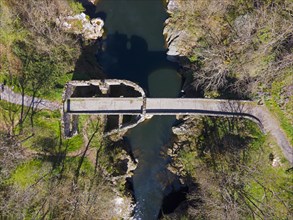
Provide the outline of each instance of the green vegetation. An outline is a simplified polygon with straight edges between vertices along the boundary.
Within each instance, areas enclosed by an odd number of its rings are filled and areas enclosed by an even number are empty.
[[[115,156],[107,156],[106,144],[102,136],[103,127],[99,118],[80,117],[79,126],[79,134],[67,139],[63,137],[62,132],[61,115],[59,111],[40,110],[21,105],[17,105],[0,100],[0,212],[1,218],[18,219],[87,219],[97,216],[102,219],[115,219],[119,214],[113,209],[114,201],[120,194],[121,185],[116,186],[110,183],[107,171],[112,174],[116,169],[107,167]],[[65,33],[56,26],[56,18],[83,12],[82,4],[72,0],[41,0],[37,1],[23,0],[0,0],[0,83],[5,82],[17,92],[34,97],[39,97],[61,102],[61,96],[65,83],[73,78],[73,73],[77,65],[81,48],[78,37]]]
[[[282,128],[283,128],[287,135],[292,145],[293,145],[293,120],[292,122],[293,114],[293,97],[292,92],[290,88],[290,86],[292,87],[293,76],[291,71],[293,70],[289,68],[286,75],[272,83],[271,87],[268,91],[270,95],[266,101],[266,105],[271,111],[279,120]]]
[[[104,218],[111,217],[111,213],[107,207],[110,207],[112,201],[116,196],[110,186],[104,182],[102,177],[95,174],[94,168],[90,162],[85,158],[80,166],[81,157],[66,157],[63,159],[56,157],[43,157],[27,161],[22,163],[16,167],[11,176],[5,183],[0,186],[5,189],[6,193],[5,198],[5,206],[0,207],[2,216],[8,216],[11,218],[20,218],[21,216],[27,219],[43,218],[54,219],[62,219],[72,215],[75,208],[77,212],[74,214],[75,218],[80,219],[99,214]],[[77,167],[80,177],[78,183],[74,181]],[[74,210],[70,202],[79,200],[79,204],[76,204]],[[99,201],[97,204],[97,198]]]
[[[114,142],[104,137],[102,133],[103,127],[99,118],[92,116],[82,116],[80,121],[84,126],[86,133],[90,135],[86,138],[90,140],[89,147],[99,158],[99,166],[105,170],[108,174],[116,176],[125,174],[127,170],[127,165],[124,160],[125,158],[127,147],[123,141]],[[119,183],[122,184],[124,183]]]
[[[124,183],[115,179],[116,185],[108,181],[110,177],[126,174],[129,148],[123,141],[114,142],[104,138],[102,120],[95,116],[80,116],[78,134],[66,140],[62,135],[61,115],[59,111],[41,111],[23,106],[19,106],[0,100],[0,214],[2,218],[21,219],[90,219],[97,216],[101,219],[118,219],[112,205],[120,189],[123,193]],[[182,55],[188,58],[190,71],[194,72],[194,84],[197,89],[203,91],[205,97],[223,97],[263,99],[268,107],[280,121],[281,125],[293,144],[292,114],[293,110],[292,82],[293,22],[292,18],[293,4],[291,0],[228,0],[224,1],[212,0],[178,0],[179,7],[171,16],[169,24],[184,34],[179,36],[179,47]],[[239,119],[220,119],[203,117],[193,119],[194,124],[190,128],[194,133],[178,138],[181,145],[174,160],[175,167],[189,186],[188,208],[182,211],[177,219],[290,219],[292,215],[292,168],[281,155],[280,150],[269,136],[263,135],[253,123]],[[27,95],[60,101],[65,82],[71,79],[82,79],[95,77],[99,69],[94,56],[96,49],[92,44],[84,45],[82,59],[80,58],[81,46],[76,36],[61,31],[56,25],[56,18],[83,12],[82,4],[74,0],[0,0],[0,83],[5,81],[18,92]],[[72,25],[80,29],[81,25],[79,20]]]
[[[61,127],[60,119],[61,115],[59,111],[39,111],[33,114],[33,120],[24,120],[23,128],[20,132],[17,122],[19,118],[21,107],[13,104],[8,103],[4,101],[0,101],[0,107],[1,111],[0,118],[3,122],[2,126],[5,126],[5,129],[10,130],[15,134],[21,135],[23,137],[29,136],[22,143],[23,146],[39,152],[43,152],[52,153],[59,151],[73,152],[79,150],[83,145],[83,139],[82,134],[79,134],[70,139],[62,140]],[[30,111],[26,106],[23,111]],[[80,124],[80,128],[82,128],[82,124]]]
[[[69,139],[65,139],[61,136],[60,117],[59,111],[43,111],[32,112],[26,106],[23,110],[29,112],[20,129],[18,122],[21,107],[4,101],[0,101],[0,117],[1,121],[0,144],[0,160],[1,164],[0,175],[0,186],[1,190],[0,199],[0,209],[1,215],[15,219],[21,218],[32,219],[40,218],[57,219],[63,219],[73,215],[77,220],[99,215],[103,219],[115,218],[118,214],[112,208],[118,192],[113,190],[113,185],[105,178],[104,174],[117,175],[123,174],[120,168],[119,158],[123,153],[122,148],[113,149],[114,145],[108,149],[108,145],[102,136],[102,126],[99,118],[91,116],[81,116],[79,124],[80,134],[76,135]],[[124,188],[124,181],[120,180],[114,188],[123,192]],[[76,205],[72,207],[73,201],[80,201]]]
[[[33,184],[38,180],[44,175],[44,170],[41,168],[43,168],[47,165],[45,164],[43,164],[41,160],[33,159],[35,160],[28,161],[23,164],[19,165],[13,173],[11,177],[8,181],[8,182],[19,185],[20,187],[25,188]]]
[[[215,91],[219,91],[223,97],[228,96],[228,93],[232,93],[234,98],[245,97],[254,98],[257,93],[262,92],[262,89],[270,88],[273,82],[278,78],[284,76],[286,68],[291,68],[292,75],[292,52],[293,20],[291,14],[293,7],[292,0],[268,1],[258,1],[250,0],[246,1],[238,0],[230,0],[222,2],[215,0],[198,0],[190,1],[178,0],[178,6],[174,12],[171,11],[169,25],[179,34],[182,30],[185,34],[179,36],[176,45],[181,56],[185,56],[191,61],[189,69],[194,70],[194,84],[196,88],[205,92]]]
[[[270,111],[275,113],[277,116],[281,124],[282,129],[283,128],[287,135],[292,145],[293,145],[293,129],[292,122],[286,117],[284,113],[280,108],[278,104],[272,99],[266,102],[266,104],[270,110]]]
[[[0,42],[1,44],[9,46],[13,44],[13,42],[24,40],[28,34],[28,32],[21,26],[21,22],[19,18],[15,17],[6,4],[5,1],[1,0],[0,3],[0,28],[1,26],[0,33]]]
[[[194,123],[198,124],[198,127],[189,128],[194,131],[194,135],[179,137],[183,144],[174,160],[175,167],[179,168],[181,173],[186,179],[191,189],[188,196],[189,206],[187,210],[178,214],[178,216],[188,216],[189,219],[254,219],[289,219],[292,213],[292,188],[291,183],[292,171],[289,171],[290,165],[287,161],[281,160],[282,165],[272,166],[272,161],[278,153],[275,153],[278,148],[276,145],[271,146],[271,140],[260,132],[256,125],[249,121],[236,119],[202,118],[204,119],[194,118]]]
[[[61,100],[61,95],[64,83],[72,78],[72,72],[75,67],[75,63],[79,56],[80,50],[80,46],[72,36],[59,30],[56,26],[55,21],[58,16],[63,16],[63,13],[67,14],[72,10],[70,6],[81,9],[81,4],[71,1],[70,5],[64,1],[50,1],[29,2],[25,0],[17,1],[10,1],[9,4],[1,0],[0,7],[1,12],[0,35],[0,48],[1,52],[0,59],[1,63],[0,68],[0,79],[13,87],[16,91],[31,95],[57,100]],[[10,10],[13,6],[14,10]]]
[[[81,3],[77,2],[74,0],[67,0],[67,3],[68,1],[70,7],[74,13],[75,14],[79,14],[85,11],[85,10],[82,5]]]
[[[5,194],[1,194],[0,199],[1,203],[0,210],[2,216],[13,218],[23,218],[31,219],[40,218],[59,219],[68,218],[74,211],[71,203],[78,200],[79,202],[75,207],[76,212],[73,218],[82,219],[92,216],[102,216],[103,219],[113,218],[118,214],[108,207],[113,207],[113,201],[118,192],[114,192],[113,187],[105,178],[103,172],[95,166],[109,170],[110,175],[116,170],[106,166],[114,167],[113,163],[114,154],[107,155],[110,151],[107,149],[105,144],[101,142],[101,126],[98,118],[81,117],[80,124],[81,133],[69,139],[65,139],[61,136],[60,117],[60,112],[41,111],[37,112],[33,115],[33,127],[31,120],[24,120],[21,130],[17,124],[13,123],[18,121],[20,108],[19,106],[8,103],[4,101],[0,101],[1,122],[0,143],[0,160],[1,164],[0,181],[0,187]],[[117,189],[123,190],[123,183],[119,183]],[[89,141],[85,147],[84,137]],[[97,165],[92,159],[98,161]],[[85,153],[89,154],[88,158]]]
[[[185,32],[174,41],[181,56],[185,56],[190,62],[185,68],[192,72],[194,76],[193,86],[208,98],[253,99],[265,104],[272,113],[279,121],[289,140],[293,144],[293,92],[293,74],[293,19],[292,15],[293,5],[292,0],[250,0],[246,1],[238,0],[219,1],[215,0],[197,0],[191,1],[177,0],[178,7],[169,13],[171,17],[168,24],[175,34]],[[235,119],[195,118],[190,126],[193,135],[178,136],[178,141],[181,145],[174,159],[175,168],[183,175],[190,188],[187,210],[177,214],[176,219],[187,215],[189,219],[291,219],[293,214],[292,203],[292,169],[271,137],[261,134],[258,128],[250,122]]]

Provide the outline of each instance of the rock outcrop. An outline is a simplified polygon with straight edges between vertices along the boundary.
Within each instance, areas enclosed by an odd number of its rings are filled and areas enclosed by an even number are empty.
[[[55,23],[62,29],[68,32],[76,34],[81,34],[85,40],[95,40],[98,38],[102,37],[104,30],[103,31],[104,22],[103,20],[99,18],[90,19],[83,13],[77,15],[58,18]]]
[[[179,29],[174,25],[171,24],[171,18],[168,18],[165,22],[165,26],[163,32],[163,33],[165,37],[168,50],[167,52],[167,56],[168,60],[176,62],[178,57],[182,54],[182,51],[180,51],[181,46],[180,45],[186,37],[186,32],[183,30]],[[167,12],[171,15],[176,12],[177,9],[179,5],[178,1],[174,0],[169,0],[167,6]]]

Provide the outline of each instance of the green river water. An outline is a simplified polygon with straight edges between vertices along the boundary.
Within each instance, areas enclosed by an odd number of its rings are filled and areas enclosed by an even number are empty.
[[[177,97],[179,93],[181,84],[181,78],[177,71],[177,65],[167,61],[165,43],[163,33],[164,22],[167,16],[162,0],[102,0],[98,3],[96,12],[99,17],[105,20],[106,38],[103,43],[104,52],[98,54],[98,60],[109,78],[127,79],[137,83],[145,89],[148,97]],[[165,187],[164,180],[167,172],[166,167],[168,161],[166,157],[162,156],[164,150],[164,146],[169,142],[171,135],[171,127],[175,120],[174,116],[156,116],[132,129],[126,135],[131,145],[134,155],[138,160],[138,166],[134,173],[133,180],[133,184],[136,203],[135,213],[134,215],[135,219],[145,219],[149,220],[156,219],[162,204],[163,192]]]

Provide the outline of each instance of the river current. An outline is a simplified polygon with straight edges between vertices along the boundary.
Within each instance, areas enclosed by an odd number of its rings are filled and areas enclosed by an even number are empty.
[[[145,89],[148,97],[177,97],[181,86],[181,78],[177,71],[177,65],[166,60],[166,51],[163,33],[163,29],[167,14],[162,0],[100,0],[97,6],[96,15],[102,18],[105,22],[106,38],[103,42],[103,52],[98,55],[98,60],[109,78],[127,79],[137,83]],[[134,128],[129,131],[126,136],[131,145],[134,156],[138,159],[138,166],[134,173],[133,180],[133,185],[136,203],[135,213],[134,215],[135,219],[144,219],[148,220],[157,219],[162,204],[163,194],[168,181],[168,173],[166,166],[168,162],[168,158],[163,155],[171,136],[171,127],[175,120],[174,116],[155,116]]]

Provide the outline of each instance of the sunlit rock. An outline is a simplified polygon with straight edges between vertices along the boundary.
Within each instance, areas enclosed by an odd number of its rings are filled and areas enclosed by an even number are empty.
[[[167,7],[168,12],[171,12],[177,9],[178,7],[178,1],[176,0],[167,0],[167,4],[168,2]]]
[[[182,44],[182,42],[187,43],[183,40],[186,39],[186,31],[183,30],[175,26],[170,23],[170,18],[165,21],[165,26],[163,32],[166,41],[166,45],[168,49],[167,54],[167,59],[173,62],[174,62],[178,61],[178,57],[183,54],[185,54],[183,50],[185,48]],[[167,10],[169,14],[177,13],[176,12],[177,8],[180,6],[178,6],[179,2],[174,0],[170,0],[168,1]]]
[[[281,166],[281,161],[279,157],[275,157],[273,160],[272,165],[273,167],[277,167]]]
[[[103,20],[99,18],[90,19],[83,13],[80,14],[72,16],[62,17],[61,17],[56,20],[56,24],[62,29],[68,32],[76,34],[80,34],[82,35],[84,39],[90,40],[94,40],[103,36],[104,30],[103,31],[104,22]]]
[[[127,197],[116,197],[113,202],[113,211],[114,211],[116,216],[122,219],[131,219],[131,215],[133,211],[134,206],[131,199]]]

